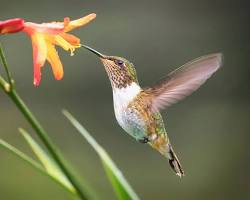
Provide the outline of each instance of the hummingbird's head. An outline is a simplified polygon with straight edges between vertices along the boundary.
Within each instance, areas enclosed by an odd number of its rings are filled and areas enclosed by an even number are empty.
[[[103,64],[110,80],[112,87],[118,88],[122,88],[126,87],[132,83],[134,82],[138,83],[137,77],[136,75],[136,71],[133,64],[126,59],[121,57],[113,56],[108,56],[104,55],[93,49],[85,45],[82,45],[82,46],[95,54],[99,57]]]

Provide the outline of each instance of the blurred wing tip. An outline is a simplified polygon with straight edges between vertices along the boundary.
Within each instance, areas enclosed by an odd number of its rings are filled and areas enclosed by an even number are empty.
[[[207,61],[211,64],[207,65],[208,66],[212,67],[210,72],[213,74],[215,72],[220,68],[222,67],[224,58],[223,54],[220,52],[216,53],[208,54],[204,56],[202,56],[198,58],[193,62],[191,64],[195,63],[196,61],[200,62],[199,61],[203,62],[201,61]],[[204,66],[206,66],[205,64]]]
[[[223,67],[222,66],[224,62],[224,58],[223,53],[217,53],[218,63],[219,61],[219,67]]]
[[[215,53],[207,55],[207,56],[212,58],[216,60],[217,62],[218,69],[219,68],[222,66],[224,58],[223,53],[219,52],[217,53]]]

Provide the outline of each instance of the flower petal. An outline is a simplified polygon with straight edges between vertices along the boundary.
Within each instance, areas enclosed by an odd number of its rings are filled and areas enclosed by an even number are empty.
[[[54,45],[50,43],[47,43],[48,53],[47,59],[50,64],[52,68],[55,79],[58,80],[62,79],[63,77],[64,72],[63,71],[63,67],[57,52]]]
[[[44,23],[40,24],[29,22],[25,22],[24,26],[24,30],[23,31],[28,33],[29,34],[34,32],[38,32],[43,33],[56,35],[64,31],[64,24],[60,23],[53,22],[51,23]]]
[[[16,19],[11,19],[3,21],[0,21],[0,34],[13,33],[21,31],[24,27],[24,20],[20,18],[14,18]]]
[[[79,46],[80,44],[80,39],[77,37],[71,34],[66,33],[62,33],[59,35],[69,43],[74,46]]]
[[[93,14],[90,14],[86,16],[79,19],[75,20],[69,22],[68,25],[65,26],[64,32],[68,32],[74,29],[78,28],[87,24],[91,21],[96,18],[96,14],[95,13],[91,13]]]
[[[57,35],[53,37],[55,44],[62,47],[65,51],[67,51],[71,48],[72,48],[71,44],[64,39],[64,38],[59,35]]]
[[[44,64],[46,60],[47,54],[47,47],[46,42],[44,36],[40,33],[33,33],[31,36],[33,51],[33,55],[34,73],[34,80],[33,82],[35,86],[38,86],[40,84],[41,76],[41,69],[40,69]]]
[[[71,44],[67,41],[60,35],[57,35],[53,37],[48,37],[49,39],[52,43],[53,44],[55,44],[62,47],[65,51],[70,51],[70,55],[73,56],[74,54],[75,48],[79,48],[80,46],[80,44],[76,45],[73,45]]]

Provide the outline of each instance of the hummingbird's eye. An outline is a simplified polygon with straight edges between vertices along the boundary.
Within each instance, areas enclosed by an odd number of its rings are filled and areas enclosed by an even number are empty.
[[[122,66],[124,62],[121,60],[117,60],[116,63],[117,64],[120,66]]]

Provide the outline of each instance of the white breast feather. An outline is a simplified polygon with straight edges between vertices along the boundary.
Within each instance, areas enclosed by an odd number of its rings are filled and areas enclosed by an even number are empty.
[[[133,83],[125,88],[118,89],[120,88],[114,88],[113,91],[113,99],[115,114],[117,120],[121,127],[122,126],[125,130],[125,126],[123,118],[124,116],[124,109],[126,109],[129,103],[138,95],[141,90],[141,88],[137,83]]]

